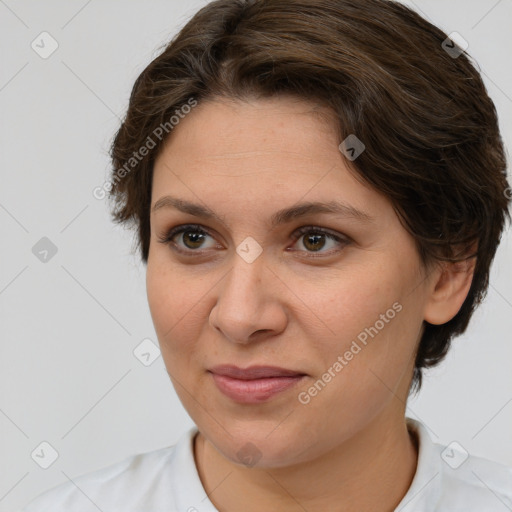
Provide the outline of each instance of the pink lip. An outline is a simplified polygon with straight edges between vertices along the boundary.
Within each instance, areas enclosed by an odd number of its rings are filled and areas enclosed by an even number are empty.
[[[260,403],[267,400],[276,394],[289,388],[301,380],[306,375],[303,373],[278,367],[266,366],[255,366],[244,369],[231,365],[214,366],[210,371],[219,390],[224,394],[235,401],[242,403]]]

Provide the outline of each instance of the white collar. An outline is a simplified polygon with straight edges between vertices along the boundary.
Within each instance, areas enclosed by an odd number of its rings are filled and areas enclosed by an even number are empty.
[[[416,471],[411,484],[406,494],[395,509],[395,512],[429,512],[434,510],[440,498],[441,490],[441,476],[442,469],[439,464],[443,461],[440,457],[440,447],[433,442],[425,426],[419,421],[407,417],[406,420],[408,430],[414,433],[418,441],[418,457]]]

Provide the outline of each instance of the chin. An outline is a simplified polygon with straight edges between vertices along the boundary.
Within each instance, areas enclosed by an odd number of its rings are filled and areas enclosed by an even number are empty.
[[[253,419],[245,423],[240,420],[236,428],[231,427],[228,434],[221,428],[210,427],[201,431],[205,436],[225,458],[236,464],[250,468],[275,468],[288,466],[295,463],[303,462],[309,458],[305,451],[310,451],[315,442],[312,438],[305,445],[304,434],[301,434],[297,424],[290,426],[280,425],[276,428],[279,423],[264,421],[259,423]]]

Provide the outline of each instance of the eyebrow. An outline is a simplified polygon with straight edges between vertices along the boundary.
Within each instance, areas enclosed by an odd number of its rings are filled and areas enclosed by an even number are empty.
[[[367,213],[357,209],[353,206],[336,201],[331,201],[327,202],[306,202],[282,209],[276,212],[271,216],[270,223],[271,228],[287,223],[297,218],[303,217],[308,215],[326,213],[355,219],[367,223],[372,223],[376,219]],[[153,213],[163,208],[173,208],[185,213],[195,216],[210,219],[214,219],[220,223],[225,224],[224,220],[208,207],[170,196],[165,196],[156,201],[152,209]]]

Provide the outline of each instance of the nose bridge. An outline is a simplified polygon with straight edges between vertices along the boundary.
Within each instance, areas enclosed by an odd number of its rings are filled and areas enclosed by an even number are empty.
[[[244,247],[240,244],[237,249],[237,253],[233,258],[233,264],[232,269],[227,278],[225,288],[223,292],[224,297],[229,299],[228,294],[235,300],[240,300],[247,304],[251,304],[254,306],[253,302],[260,300],[258,297],[262,291],[261,283],[264,279],[265,267],[265,259],[262,253],[252,260],[243,258],[239,253],[240,249]]]
[[[217,299],[217,303],[213,309],[210,319],[213,326],[224,334],[229,340],[240,343],[249,342],[252,334],[257,331],[274,331],[282,329],[285,315],[279,311],[279,306],[272,295],[271,288],[266,285],[266,280],[271,278],[272,273],[266,268],[267,262],[262,252],[254,259],[245,259],[244,255],[240,256],[238,252],[234,256],[231,270],[222,282]]]

